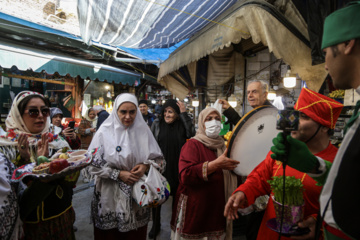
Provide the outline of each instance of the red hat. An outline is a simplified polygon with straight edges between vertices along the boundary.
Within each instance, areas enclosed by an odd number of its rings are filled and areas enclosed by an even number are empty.
[[[305,114],[315,121],[326,127],[333,129],[335,128],[335,124],[341,112],[343,105],[340,103],[330,98],[318,93],[306,88],[303,88],[295,105],[293,108]]]

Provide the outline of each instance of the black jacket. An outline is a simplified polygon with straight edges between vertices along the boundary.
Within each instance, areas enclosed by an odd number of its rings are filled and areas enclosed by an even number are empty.
[[[241,117],[236,111],[235,109],[230,106],[230,107],[223,112],[223,115],[228,118],[228,122],[234,125],[235,125],[240,121]],[[263,105],[270,106],[274,106],[267,100],[266,100]]]
[[[98,130],[103,122],[107,119],[110,114],[105,110],[100,111],[97,115],[98,115],[97,125],[96,126],[96,130]]]

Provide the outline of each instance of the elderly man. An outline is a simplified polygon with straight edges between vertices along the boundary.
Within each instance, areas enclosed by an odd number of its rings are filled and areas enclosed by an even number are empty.
[[[345,129],[346,134],[334,161],[332,165],[326,159],[317,157],[306,151],[306,147],[295,141],[290,141],[288,165],[303,172],[309,173],[319,184],[325,184],[320,197],[321,215],[323,221],[325,239],[329,240],[336,239],[360,239],[360,209],[359,205],[360,199],[360,195],[358,190],[356,190],[356,184],[360,182],[360,150],[359,146],[360,138],[360,122],[359,113],[360,101],[358,101],[355,108],[353,116],[349,120]],[[322,48],[325,53],[325,66],[333,80],[334,86],[341,89],[355,89],[360,95],[360,1],[353,1],[346,7],[336,11],[328,16],[325,20],[322,44]],[[280,160],[284,154],[282,142],[279,142],[272,147],[276,153],[274,157]]]
[[[254,80],[249,82],[247,89],[247,99],[251,107],[254,108],[264,105],[273,105],[267,100],[268,88],[268,84],[265,82],[261,80]],[[218,102],[222,104],[222,108],[226,110],[222,113],[228,118],[229,123],[236,125],[237,123],[241,118],[241,117],[230,105],[226,100],[221,100],[221,98]]]
[[[300,110],[300,118],[298,130],[290,133],[292,138],[306,147],[305,151],[332,162],[338,149],[330,143],[330,135],[343,106],[334,100],[308,89],[303,88],[294,109]],[[247,178],[246,182],[238,187],[228,201],[226,205],[224,215],[230,219],[234,219],[238,217],[237,209],[243,207],[254,202],[256,197],[266,194],[270,195],[271,191],[268,181],[274,176],[283,176],[282,162],[274,160],[273,156],[274,154],[270,151],[264,161],[259,164],[250,174]],[[301,180],[304,186],[304,199],[305,203],[304,212],[304,221],[302,226],[308,226],[308,222],[313,223],[319,209],[318,197],[320,197],[321,187],[316,185],[316,181],[307,175],[295,169],[288,166],[284,175],[294,177]],[[257,237],[257,239],[266,240],[278,239],[278,233],[269,229],[266,225],[269,220],[275,217],[275,213],[272,199],[270,199],[261,224]],[[312,239],[314,232],[314,226],[312,226],[312,232],[303,238],[306,239]],[[285,240],[290,238],[282,237],[281,239]],[[278,138],[283,137],[280,133]]]
[[[253,80],[248,83],[247,92],[247,99],[251,107],[254,108],[264,105],[268,105],[273,106],[267,99],[268,89],[268,84],[261,80]],[[253,212],[248,215],[243,217],[240,221],[246,221],[246,228],[245,226],[247,240],[255,240],[257,237],[257,233],[261,223],[264,213],[263,208],[264,204],[262,204],[260,209],[256,206],[257,212]],[[222,108],[226,110],[223,113],[223,115],[228,118],[228,122],[235,125],[240,121],[241,117],[236,111],[235,109],[231,107],[229,103],[225,100],[218,100],[222,104]],[[258,201],[262,202],[268,199],[261,196]]]
[[[98,117],[98,120],[96,126],[96,130],[98,130],[103,122],[107,119],[110,114],[105,110],[103,106],[99,105],[97,105],[93,107],[94,110]]]
[[[150,112],[148,110],[148,101],[144,99],[140,100],[139,101],[139,109],[142,114],[143,117],[148,126],[151,127],[151,126],[153,122],[156,118],[156,116]]]

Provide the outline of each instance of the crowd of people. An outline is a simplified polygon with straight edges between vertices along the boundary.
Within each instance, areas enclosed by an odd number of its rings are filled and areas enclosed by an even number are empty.
[[[275,217],[274,200],[270,197],[264,211],[248,214],[246,230],[247,239],[316,239],[360,239],[359,222],[360,209],[357,205],[360,195],[353,187],[359,180],[358,170],[360,150],[357,146],[360,139],[359,101],[351,118],[347,124],[345,137],[339,150],[331,144],[330,138],[343,106],[336,101],[309,89],[303,87],[294,108],[300,112],[299,127],[289,135],[279,133],[273,140],[273,145],[264,160],[244,180],[232,172],[243,162],[229,158],[224,140],[219,134],[221,130],[221,113],[218,109],[209,107],[199,112],[197,132],[183,102],[170,99],[163,104],[158,117],[148,111],[147,100],[138,101],[134,95],[126,93],[117,96],[114,103],[114,110],[109,114],[100,105],[87,110],[78,129],[79,138],[72,128],[62,126],[63,112],[58,108],[51,108],[42,94],[29,91],[22,91],[15,97],[6,120],[6,132],[0,138],[0,239],[75,239],[74,228],[75,214],[72,204],[73,189],[79,177],[79,171],[55,180],[47,181],[31,176],[22,178],[18,172],[32,171],[39,156],[51,157],[60,149],[98,149],[91,164],[83,174],[94,181],[94,191],[91,206],[91,218],[94,228],[94,239],[146,239],[148,222],[154,221],[148,237],[153,238],[160,232],[161,206],[152,209],[139,206],[132,196],[132,186],[147,174],[151,166],[157,168],[167,180],[171,188],[172,214],[169,220],[171,228],[171,239],[233,239],[233,221],[241,216],[238,210],[254,205],[258,197],[272,195],[269,180],[276,176],[291,176],[299,179],[304,187],[304,219],[297,223],[299,228],[308,228],[309,231],[299,236],[283,236],[267,227],[267,222]],[[331,14],[325,20],[322,47],[325,53],[326,67],[336,87],[343,89],[354,88],[360,95],[360,26],[354,19],[360,20],[360,2],[355,2]],[[271,104],[267,99],[267,84],[261,81],[248,82],[247,99],[252,108]],[[224,113],[234,125],[240,120],[240,116],[225,99],[220,99]]]

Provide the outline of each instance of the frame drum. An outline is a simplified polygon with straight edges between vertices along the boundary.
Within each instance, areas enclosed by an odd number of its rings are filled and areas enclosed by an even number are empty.
[[[272,139],[275,138],[280,131],[276,129],[278,109],[272,106],[267,106],[260,106],[252,110],[243,117],[241,119],[237,124],[230,138],[228,145],[228,157],[241,162],[233,171],[238,175],[245,176],[249,175],[256,166],[265,159],[272,145]]]

